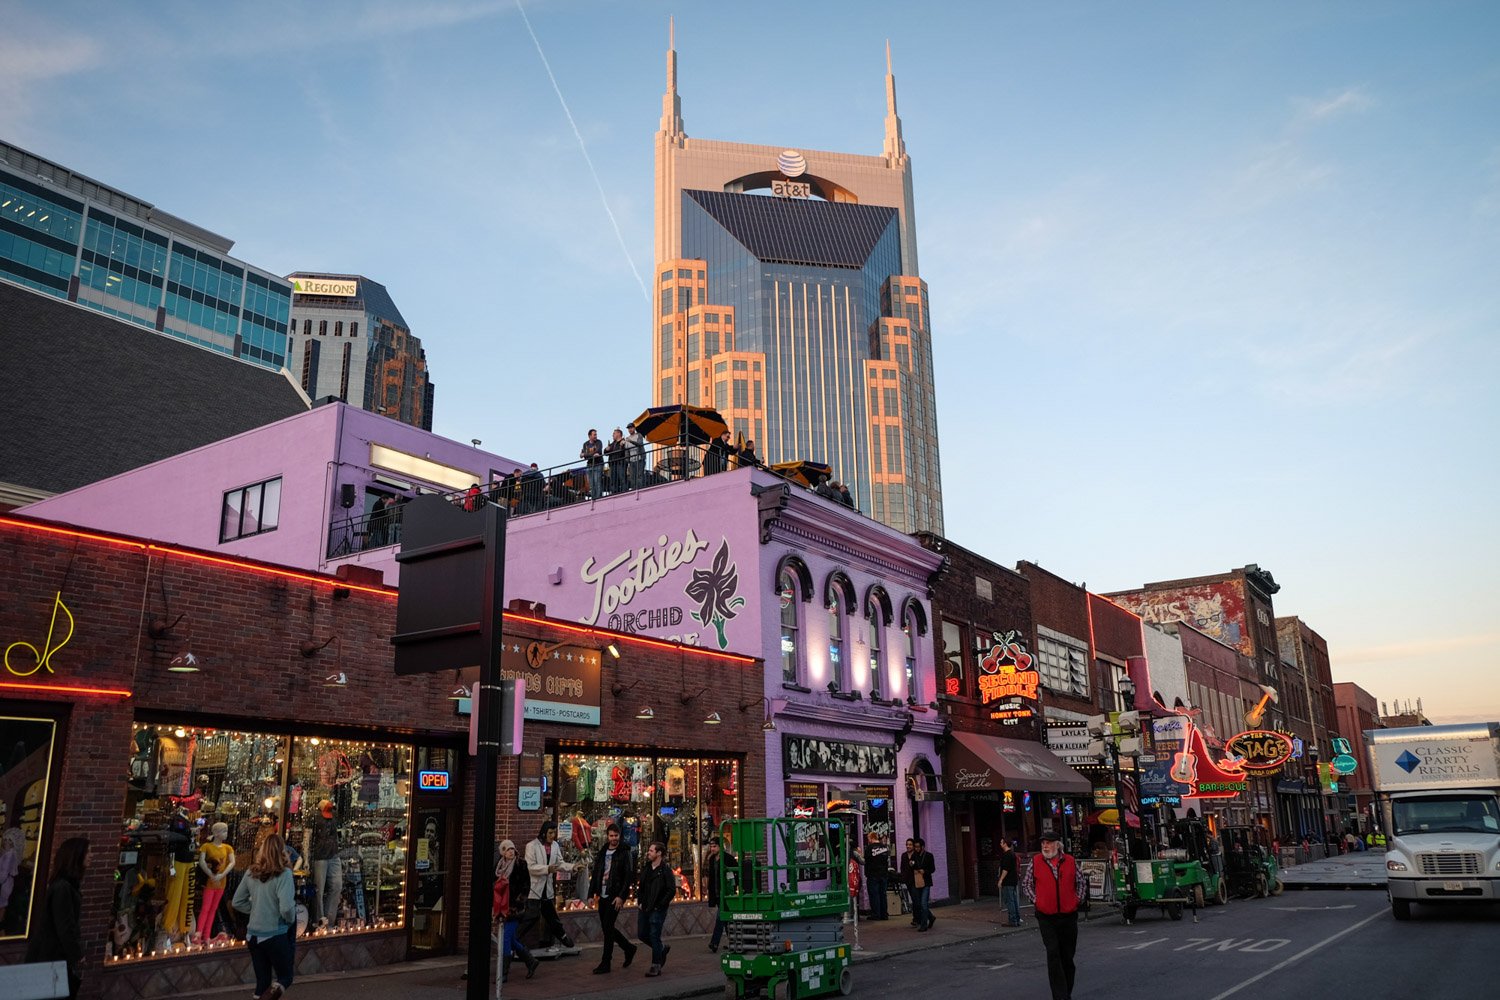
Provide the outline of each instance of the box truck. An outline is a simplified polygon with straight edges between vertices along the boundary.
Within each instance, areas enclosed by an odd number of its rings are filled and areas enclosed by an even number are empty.
[[[1365,731],[1365,739],[1387,839],[1388,894],[1395,919],[1410,919],[1412,905],[1500,902],[1500,722],[1483,722]]]

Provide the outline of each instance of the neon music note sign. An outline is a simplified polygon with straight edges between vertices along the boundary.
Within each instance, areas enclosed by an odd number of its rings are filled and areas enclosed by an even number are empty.
[[[15,641],[5,648],[3,662],[7,672],[18,677],[32,677],[44,668],[49,673],[55,673],[50,659],[70,641],[74,631],[74,619],[72,613],[62,601],[60,591],[55,596],[49,629],[41,649],[26,641]],[[29,651],[35,662],[29,669],[20,669],[11,663],[11,653],[19,647]],[[59,613],[66,618],[66,634],[58,641],[54,642],[59,622]]]

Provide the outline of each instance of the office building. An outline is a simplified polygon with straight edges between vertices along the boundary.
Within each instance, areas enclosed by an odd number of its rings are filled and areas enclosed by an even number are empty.
[[[311,399],[335,397],[351,405],[431,431],[433,394],[424,351],[383,285],[362,276],[299,271],[287,276],[294,289],[288,369]]]
[[[292,289],[286,280],[228,256],[233,241],[160,210],[153,205],[0,140],[0,277],[37,291],[84,305],[181,340],[276,370],[284,366]]]
[[[653,402],[709,405],[721,410],[738,439],[753,440],[764,461],[826,461],[862,511],[901,531],[943,532],[943,521],[928,291],[918,269],[910,157],[906,153],[887,51],[885,139],[880,156],[808,151],[690,138],[685,132],[677,86],[676,46],[669,43],[663,112],[656,138],[656,315],[653,331]]]

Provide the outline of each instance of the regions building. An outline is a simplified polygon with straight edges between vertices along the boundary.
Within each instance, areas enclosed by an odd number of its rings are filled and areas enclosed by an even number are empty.
[[[346,403],[428,431],[432,429],[433,389],[420,339],[416,339],[384,286],[363,276],[299,271],[287,276],[293,287],[291,341],[287,366],[308,396],[314,399],[334,396]]]
[[[859,509],[904,532],[944,530],[927,285],[919,275],[910,158],[906,152],[887,52],[885,138],[880,155],[807,151],[691,138],[685,133],[677,87],[675,47],[669,47],[663,112],[655,146],[655,244],[657,305],[652,340],[654,402],[711,405],[724,414],[737,439],[755,441],[758,456],[770,463],[805,460],[829,463],[834,479],[847,484]]]
[[[228,256],[233,241],[163,211],[153,205],[0,140],[0,276],[41,293],[75,302],[167,335],[272,369],[285,366],[292,287],[285,279]]]

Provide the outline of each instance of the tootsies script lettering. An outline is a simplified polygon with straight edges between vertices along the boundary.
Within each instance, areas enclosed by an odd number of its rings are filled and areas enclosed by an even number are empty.
[[[643,546],[638,549],[628,549],[607,563],[599,565],[592,556],[581,567],[580,578],[594,589],[591,613],[581,619],[584,624],[593,625],[598,623],[602,615],[609,615],[629,603],[639,594],[651,588],[674,570],[691,563],[709,544],[700,540],[690,528],[681,542],[670,542],[666,534],[659,536],[656,547]],[[610,575],[623,567],[626,575],[610,583]]]

